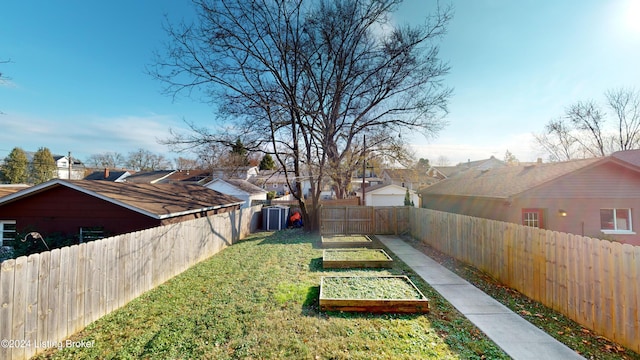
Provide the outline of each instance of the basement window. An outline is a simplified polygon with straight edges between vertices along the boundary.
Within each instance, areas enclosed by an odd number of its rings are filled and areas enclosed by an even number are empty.
[[[79,232],[79,242],[81,243],[101,239],[105,237],[104,227],[80,227]]]
[[[8,246],[13,247],[16,239],[17,234],[16,229],[16,220],[0,220],[0,246]]]

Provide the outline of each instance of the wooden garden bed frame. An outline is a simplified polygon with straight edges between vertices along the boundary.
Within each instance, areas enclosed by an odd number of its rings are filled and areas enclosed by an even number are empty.
[[[369,247],[373,245],[373,240],[367,235],[322,235],[321,238],[321,243],[323,248],[350,248]]]
[[[382,249],[352,248],[347,249],[325,249],[323,252],[323,268],[327,269],[334,268],[391,268],[393,264],[393,259]],[[350,259],[350,254],[356,255],[364,253],[370,253],[374,255],[378,255],[375,260],[373,259],[363,259],[362,256],[354,256]],[[343,259],[338,260],[334,259],[329,255],[337,253],[345,255]],[[378,258],[385,258],[383,259],[376,259]]]
[[[335,311],[358,312],[381,313],[425,313],[429,312],[429,304],[428,300],[413,283],[407,276],[373,276],[369,277],[345,276],[339,278],[377,278],[381,279],[388,278],[400,278],[413,288],[418,298],[390,299],[364,299],[342,298],[327,298],[324,294],[326,291],[325,279],[337,277],[322,277],[321,282],[319,302],[321,311]]]

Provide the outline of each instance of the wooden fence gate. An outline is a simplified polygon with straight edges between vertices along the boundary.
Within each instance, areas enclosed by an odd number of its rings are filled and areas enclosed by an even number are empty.
[[[399,234],[407,231],[409,222],[409,207],[404,206],[400,207],[380,207],[358,206],[322,206],[319,215],[320,231],[322,235],[339,234]]]

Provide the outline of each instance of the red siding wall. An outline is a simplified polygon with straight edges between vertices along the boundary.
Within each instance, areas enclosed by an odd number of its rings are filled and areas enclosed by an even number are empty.
[[[547,229],[603,239],[608,239],[640,246],[640,173],[618,165],[609,163],[572,174],[525,193],[513,198],[508,205],[506,201],[484,199],[479,197],[436,196],[430,195],[422,197],[423,207],[443,211],[522,224],[522,209],[538,208],[544,210],[544,227]],[[632,222],[634,234],[603,234],[600,230],[600,212],[601,208],[632,208]],[[564,217],[559,215],[559,210],[564,210],[568,214]]]
[[[18,231],[37,231],[44,235],[54,232],[61,232],[67,234],[75,234],[79,232],[79,227],[104,227],[106,234],[112,235],[136,231],[161,225],[161,221],[139,213],[65,187],[59,186],[38,194],[32,195],[26,198],[0,206],[0,220],[16,220]]]

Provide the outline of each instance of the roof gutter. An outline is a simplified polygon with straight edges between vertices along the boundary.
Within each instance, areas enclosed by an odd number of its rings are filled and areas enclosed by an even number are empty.
[[[240,205],[240,206],[245,202],[243,201],[239,202],[229,204],[219,205],[203,208],[185,211],[167,214],[161,215],[154,215],[153,217],[161,220],[179,216],[181,216],[208,211]]]

